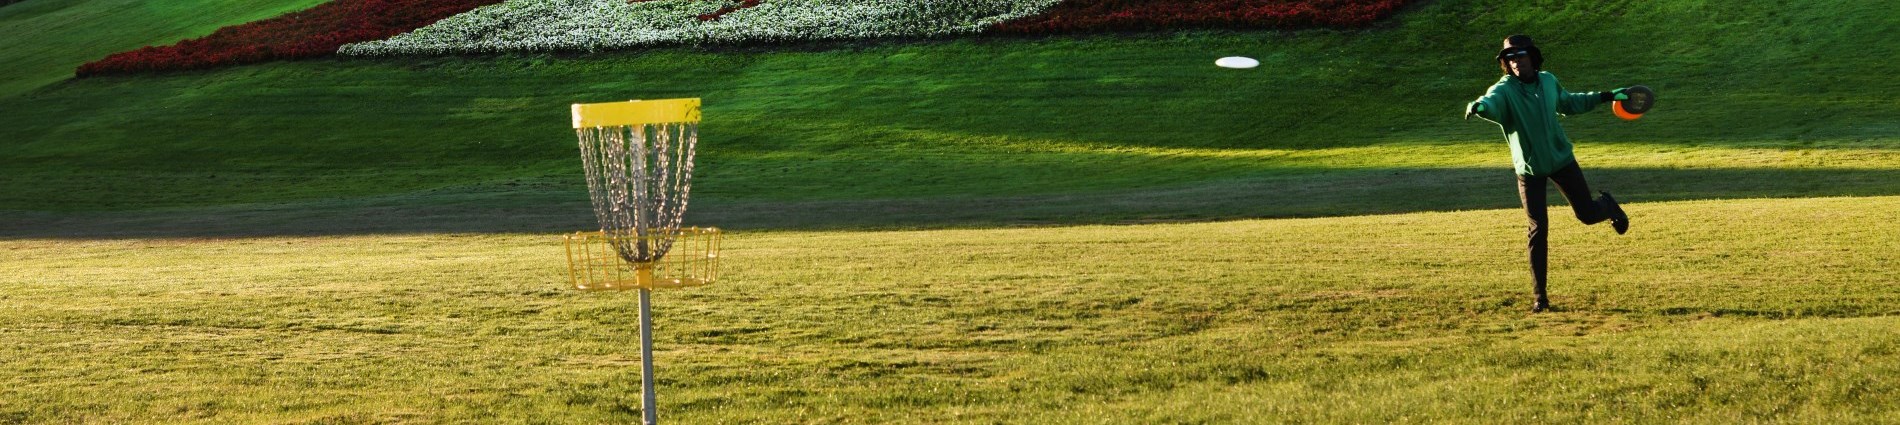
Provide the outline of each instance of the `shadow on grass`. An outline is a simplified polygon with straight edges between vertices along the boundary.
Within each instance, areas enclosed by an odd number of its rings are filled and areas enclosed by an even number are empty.
[[[1514,181],[1508,170],[1485,168],[1396,168],[1271,175],[1131,190],[997,197],[950,197],[825,201],[762,201],[721,199],[703,196],[693,201],[687,224],[745,230],[783,230],[935,228],[1062,225],[1342,216],[1519,207]],[[0,239],[56,238],[239,237],[425,233],[560,233],[596,227],[581,189],[560,187],[518,188],[482,186],[441,193],[293,203],[110,212],[0,211],[9,218],[0,223]],[[1610,190],[1629,203],[1709,199],[1900,195],[1900,169],[1702,169],[1604,168],[1585,170],[1594,190]],[[1553,204],[1563,199],[1552,189]]]

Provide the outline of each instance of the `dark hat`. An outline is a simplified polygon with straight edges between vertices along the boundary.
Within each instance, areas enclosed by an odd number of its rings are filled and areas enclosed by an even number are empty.
[[[1510,58],[1515,57],[1521,54],[1528,54],[1532,59],[1533,64],[1539,68],[1543,68],[1543,57],[1540,50],[1536,46],[1533,40],[1529,36],[1518,34],[1520,35],[1511,35],[1504,40],[1501,49],[1497,55],[1496,59],[1501,61]]]

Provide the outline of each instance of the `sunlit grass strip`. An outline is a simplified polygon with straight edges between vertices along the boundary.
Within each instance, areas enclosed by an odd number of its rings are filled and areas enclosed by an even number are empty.
[[[1116,416],[1143,422],[1246,421],[1257,418],[1349,422],[1530,418],[1574,422],[1616,417],[1639,422],[1721,422],[1735,418],[1775,418],[1795,422],[1881,422],[1899,413],[1900,344],[1891,254],[1900,248],[1900,197],[1878,197],[1636,203],[1644,227],[1626,236],[1572,222],[1555,223],[1553,291],[1564,311],[1530,316],[1521,262],[1521,212],[1514,209],[1333,218],[1169,224],[901,231],[736,232],[723,248],[729,267],[721,284],[659,295],[661,375],[668,417],[680,422],[1085,423]],[[1,240],[0,339],[0,413],[23,422],[212,421],[623,422],[639,403],[631,299],[566,290],[558,234],[421,234],[215,239]],[[1553,379],[1564,383],[1537,392],[1518,389]]]
[[[1412,167],[1509,167],[1508,147],[1494,141],[1462,142],[1430,140],[1388,142],[1374,145],[1295,149],[1285,148],[1211,148],[1148,146],[1006,136],[988,136],[928,130],[893,131],[894,139],[930,142],[909,144],[891,149],[868,147],[865,160],[905,157],[907,153],[922,156],[940,154],[976,157],[992,156],[998,160],[1020,154],[1073,154],[1076,158],[1105,157],[1195,160],[1244,160],[1261,166],[1324,167],[1343,170]],[[1720,145],[1689,145],[1666,142],[1577,143],[1578,158],[1599,167],[1646,167],[1769,169],[1890,169],[1900,162],[1900,149],[1891,148],[1892,140],[1879,139],[1858,141],[1837,141],[1796,146],[1781,142],[1732,142]],[[754,155],[740,153],[733,156],[743,158],[786,157],[787,153],[777,152]]]

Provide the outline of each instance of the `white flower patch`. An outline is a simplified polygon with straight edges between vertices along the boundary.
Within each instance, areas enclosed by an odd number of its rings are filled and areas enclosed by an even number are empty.
[[[629,3],[625,0],[510,0],[449,18],[411,32],[383,40],[344,45],[338,53],[349,56],[420,55],[554,51],[586,51],[683,44],[724,44],[903,37],[928,37],[979,32],[995,24],[1041,13],[1061,0],[766,0],[754,7],[736,10],[709,22],[697,17],[738,3],[734,1],[682,0],[659,0]]]

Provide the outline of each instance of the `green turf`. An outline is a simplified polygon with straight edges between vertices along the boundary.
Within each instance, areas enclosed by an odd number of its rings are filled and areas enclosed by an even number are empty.
[[[520,206],[571,198],[579,193],[566,103],[701,95],[709,105],[696,196],[709,202],[961,199],[1148,190],[1296,178],[1319,185],[1354,186],[1371,170],[1503,169],[1508,160],[1493,124],[1458,121],[1458,110],[1496,78],[1489,56],[1502,33],[1537,32],[1550,52],[1552,69],[1577,91],[1645,82],[1663,93],[1660,110],[1638,122],[1620,122],[1603,111],[1566,120],[1573,137],[1606,156],[1582,158],[1588,168],[1614,174],[1623,166],[1665,182],[1700,181],[1704,169],[1748,190],[1735,193],[1688,188],[1636,196],[1649,200],[1776,195],[1826,188],[1837,173],[1874,176],[1827,194],[1898,194],[1884,173],[1896,134],[1895,104],[1883,89],[1897,62],[1892,39],[1866,36],[1894,20],[1894,11],[1872,1],[1843,1],[1786,10],[1770,1],[1721,4],[1642,2],[1500,8],[1502,1],[1433,1],[1371,31],[1230,32],[820,45],[808,48],[680,49],[602,55],[321,61],[268,64],[207,72],[69,81],[1,101],[0,138],[12,141],[0,163],[0,211],[98,211],[311,201],[368,196],[406,196],[426,206],[430,191],[468,191],[516,179],[549,182],[545,196],[502,200]],[[1244,72],[1214,68],[1211,59],[1225,53],[1261,57],[1263,68]],[[1440,208],[1503,207],[1515,201],[1508,196],[1446,202]],[[1814,181],[1754,170],[1783,166],[1821,170]],[[1477,186],[1443,187],[1449,193],[1472,193],[1509,182],[1502,174]],[[1835,46],[1852,42],[1857,55],[1839,55]],[[1664,42],[1647,42],[1649,34],[1670,34]],[[1649,156],[1629,163],[1616,156]]]
[[[673,423],[1017,423],[1500,422],[1878,423],[1898,421],[1900,296],[1893,253],[1900,249],[1900,196],[1633,204],[1640,228],[1630,236],[1559,220],[1553,230],[1553,314],[1528,314],[1521,261],[1520,212],[1507,210],[1181,224],[913,231],[746,232],[728,237],[718,285],[656,294],[656,351],[663,420]],[[220,239],[0,240],[0,298],[0,359],[0,418],[27,423],[206,422],[283,423],[461,422],[624,422],[638,417],[639,385],[633,295],[566,291],[557,237],[547,234],[433,234]]]
[[[701,95],[707,119],[689,222],[729,227],[722,283],[657,296],[662,419],[672,423],[1257,423],[1261,422],[1900,423],[1899,357],[1900,129],[1894,7],[1873,0],[1528,2],[1453,0],[1423,2],[1372,30],[1127,34],[456,58],[303,61],[159,75],[58,80],[81,62],[154,40],[170,40],[313,2],[170,8],[167,16],[109,0],[30,0],[0,8],[0,35],[36,40],[0,47],[0,266],[0,423],[151,423],[630,422],[639,416],[632,296],[565,291],[558,233],[592,227],[565,112],[569,102]],[[1644,82],[1663,96],[1652,116],[1625,123],[1603,111],[1565,119],[1592,184],[1628,200],[1637,228],[1628,236],[1578,224],[1553,205],[1553,290],[1558,312],[1528,315],[1521,215],[1497,127],[1456,117],[1498,74],[1488,59],[1506,33],[1536,34],[1565,84],[1580,91]],[[1213,68],[1219,55],[1258,56],[1266,65],[1248,72]]]

